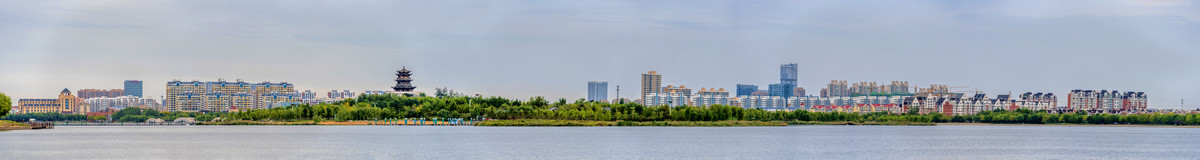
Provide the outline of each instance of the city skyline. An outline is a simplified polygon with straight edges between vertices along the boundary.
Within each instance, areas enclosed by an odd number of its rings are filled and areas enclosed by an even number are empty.
[[[108,2],[40,1],[14,2],[0,6],[0,46],[0,67],[6,78],[0,79],[0,91],[15,99],[51,97],[63,89],[120,89],[124,80],[142,80],[145,98],[160,99],[169,80],[245,79],[249,82],[284,81],[298,85],[297,90],[389,90],[394,84],[392,72],[404,65],[418,72],[413,85],[426,92],[442,86],[462,92],[522,99],[534,96],[575,99],[587,97],[581,82],[605,81],[614,86],[639,86],[638,74],[658,70],[662,85],[734,89],[736,84],[754,84],[762,89],[779,82],[779,64],[798,63],[798,84],[813,94],[831,80],[858,82],[910,81],[915,87],[933,84],[968,86],[993,95],[1004,93],[1047,92],[1063,95],[1074,89],[1137,91],[1149,93],[1151,108],[1177,108],[1179,99],[1188,99],[1188,106],[1200,106],[1200,72],[1194,60],[1200,59],[1200,28],[1200,7],[1190,1],[1132,1],[1054,2],[994,1],[966,2],[925,1],[860,4],[853,2],[752,2],[738,3],[704,2],[687,3],[618,1],[595,1],[462,4],[451,2],[386,2],[375,4],[339,4],[247,2],[214,1]],[[623,98],[638,99],[638,89],[626,89]],[[257,6],[288,6],[268,10]],[[377,20],[374,16],[387,16],[393,20]],[[446,12],[447,8],[470,8]]]

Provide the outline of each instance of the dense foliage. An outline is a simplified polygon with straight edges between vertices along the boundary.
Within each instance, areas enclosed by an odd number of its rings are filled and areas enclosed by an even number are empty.
[[[1125,115],[1103,114],[1092,114],[1090,115],[1085,112],[1051,114],[1044,111],[1034,111],[1025,109],[1021,109],[1010,111],[998,109],[991,111],[984,111],[974,115],[960,116],[955,116],[950,119],[954,122],[971,122],[994,123],[1015,123],[1038,124],[1071,123],[1069,124],[1146,124],[1169,125],[1200,125],[1200,114],[1139,114]]]
[[[87,120],[87,116],[80,114],[72,114],[50,113],[25,113],[23,114],[17,114],[5,115],[4,117],[0,117],[0,119],[21,122],[27,122],[31,119],[34,119],[38,121],[82,121]]]
[[[160,118],[167,122],[171,122],[178,118],[187,117],[195,118],[196,121],[209,121],[223,115],[223,113],[206,113],[184,112],[161,112],[153,109],[149,109],[130,107],[119,110],[111,115],[111,116],[114,121],[121,122],[144,122],[149,119],[156,118]]]
[[[168,122],[173,121],[177,118],[182,117],[192,117],[199,121],[208,121],[214,119],[223,115],[223,113],[201,113],[179,112],[162,112],[152,109],[145,109],[133,107],[128,107],[111,114],[112,120],[119,122],[144,122],[149,119],[154,118],[161,118]],[[38,121],[98,121],[108,120],[103,116],[94,116],[90,117],[80,114],[41,113],[27,113],[23,114],[13,114],[0,117],[0,119],[22,122],[26,122],[30,119],[35,119]]]
[[[770,111],[722,105],[715,105],[703,107],[690,106],[672,107],[661,106],[649,107],[631,103],[617,104],[590,102],[581,99],[569,104],[564,98],[552,103],[541,97],[535,97],[526,102],[495,97],[488,98],[476,97],[407,97],[391,95],[364,95],[354,99],[349,99],[333,104],[299,105],[229,114],[231,120],[284,120],[332,119],[340,121],[351,120],[370,120],[388,118],[410,118],[523,119],[581,120],[604,121],[896,121],[931,122],[938,118],[948,122],[950,118],[937,114],[925,115],[907,114],[872,113],[871,114],[810,112],[801,110],[797,111]]]
[[[12,109],[11,106],[12,106],[10,97],[9,97],[2,93],[0,93],[0,116],[2,116],[7,115],[10,110]]]

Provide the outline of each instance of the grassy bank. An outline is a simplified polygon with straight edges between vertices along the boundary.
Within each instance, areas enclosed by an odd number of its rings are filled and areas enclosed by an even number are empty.
[[[0,131],[11,130],[22,130],[33,129],[28,125],[16,122],[5,120],[0,120]]]
[[[575,120],[550,120],[528,119],[518,119],[516,120],[496,120],[482,121],[474,124],[478,126],[709,126],[713,127],[730,126],[786,126],[786,124],[779,122],[744,121],[648,121],[644,122],[630,121],[597,121]]]
[[[29,127],[28,125],[12,121],[4,120],[0,120],[0,127]]]
[[[895,121],[891,122],[876,122],[872,121],[860,122],[845,121],[831,122],[807,121],[788,121],[787,124],[790,125],[896,125],[919,126],[933,126],[938,125],[934,123],[918,122]]]

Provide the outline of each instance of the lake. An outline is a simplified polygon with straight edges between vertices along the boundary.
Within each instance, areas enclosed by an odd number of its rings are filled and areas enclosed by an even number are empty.
[[[426,126],[115,126],[83,127],[61,126],[50,130],[0,131],[0,159],[1196,159],[1200,157],[1200,128],[1122,127],[1050,126],[800,126],[778,127],[476,127],[470,126],[448,127]]]

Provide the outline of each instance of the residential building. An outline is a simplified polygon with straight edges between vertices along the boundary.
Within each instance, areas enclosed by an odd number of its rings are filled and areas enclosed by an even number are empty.
[[[736,87],[737,87],[736,96],[746,96],[750,95],[754,92],[759,91],[759,87],[755,85],[747,84],[737,84]]]
[[[827,83],[827,88],[823,89],[821,94],[822,96],[820,97],[825,97],[846,96],[850,96],[851,94],[847,81],[832,80],[828,85]]]
[[[265,109],[273,107],[281,102],[300,102],[301,98],[295,90],[293,85],[287,82],[277,83],[264,82],[260,83],[248,83],[239,79],[235,82],[227,82],[222,79],[215,82],[208,82],[192,81],[188,82],[176,80],[167,83],[166,95],[162,104],[167,111],[202,112],[219,112],[238,111],[254,109]]]
[[[587,100],[591,101],[600,102],[606,102],[608,97],[607,96],[607,87],[608,83],[603,81],[592,81],[588,82],[588,93]]]
[[[1004,94],[998,95],[994,98],[989,98],[985,93],[978,93],[968,96],[962,93],[943,93],[939,94],[929,93],[923,93],[911,98],[905,99],[903,105],[907,107],[914,107],[918,109],[920,113],[940,113],[951,116],[958,115],[972,115],[979,112],[999,109],[1006,110],[1026,109],[1035,110],[1055,110],[1057,98],[1053,94],[1045,93],[1036,93],[1028,92],[1015,99],[1010,95]]]
[[[159,110],[163,110],[163,109],[157,100],[144,98],[133,96],[120,96],[118,97],[110,97],[94,98],[84,99],[84,102],[90,105],[92,109],[87,112],[100,112],[104,110],[109,109],[120,110],[129,107],[137,107],[154,109]]]
[[[129,96],[142,97],[143,95],[143,82],[138,80],[128,80],[124,81],[124,95]]]
[[[53,113],[76,114],[85,114],[86,112],[91,110],[90,105],[83,102],[83,99],[75,96],[67,89],[63,89],[59,94],[57,99],[18,99],[18,110],[22,113]]]
[[[104,98],[117,97],[125,95],[125,91],[121,89],[80,89],[82,90],[78,90],[76,95],[80,98],[86,99],[93,98]]]
[[[1052,93],[1040,93],[1042,92],[1035,93],[1031,92],[1027,92],[1020,95],[1018,103],[1019,108],[1022,108],[1034,110],[1054,110],[1057,106],[1057,97]]]
[[[776,110],[787,109],[787,99],[779,96],[753,95],[748,96],[738,96],[737,98],[739,101],[739,106],[743,108],[754,109]]]
[[[697,106],[722,105],[733,105],[729,102],[731,102],[732,98],[729,93],[722,88],[720,89],[711,89],[701,88],[692,99],[693,103],[691,104]]]
[[[363,95],[382,95],[390,93],[387,91],[364,91]]]
[[[354,98],[358,96],[355,93],[348,90],[339,91],[335,90],[331,90],[331,91],[326,93],[326,98],[337,101],[337,100],[341,100],[349,98]]]
[[[672,85],[666,85],[668,86],[662,88],[661,91],[662,92],[669,92],[680,93],[684,95],[689,97],[692,96],[692,90],[688,88],[686,88],[686,86],[681,85],[677,87]]]
[[[302,92],[298,92],[299,95],[302,101],[307,101],[316,100],[317,98],[317,97],[314,92],[313,92],[310,90],[305,90]]]
[[[650,93],[644,96],[648,99],[644,99],[642,103],[646,106],[668,106],[672,107],[690,105],[691,101],[690,95],[678,92],[657,92],[655,93]]]
[[[1077,89],[1071,91],[1068,95],[1068,99],[1067,110],[1082,110],[1094,113],[1117,113],[1127,111],[1143,111],[1146,109],[1147,99],[1144,92],[1128,92],[1122,93],[1115,90],[1110,91],[1106,90],[1094,91],[1096,90],[1083,90]]]
[[[640,95],[642,96],[642,104],[647,106],[647,95],[653,93],[657,93],[662,92],[661,87],[662,84],[661,81],[662,76],[655,71],[649,71],[648,73],[642,74],[641,81],[641,91]]]

